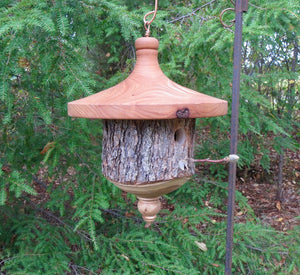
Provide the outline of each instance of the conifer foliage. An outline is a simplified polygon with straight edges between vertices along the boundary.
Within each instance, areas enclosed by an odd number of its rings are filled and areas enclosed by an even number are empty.
[[[87,0],[1,0],[0,5],[0,239],[0,274],[224,274],[225,241],[224,204],[226,197],[226,168],[211,165],[210,174],[200,179],[196,178],[178,190],[165,197],[167,207],[161,212],[157,222],[152,228],[145,230],[135,207],[135,196],[124,194],[101,175],[101,120],[71,119],[67,114],[67,102],[98,92],[123,80],[131,71],[135,61],[134,40],[144,33],[142,19],[145,13],[153,9],[153,1]],[[299,103],[299,1],[266,1],[256,0],[249,3],[249,10],[245,17],[240,125],[242,142],[240,144],[241,168],[252,164],[255,154],[262,154],[261,165],[268,170],[270,161],[269,148],[274,148],[281,154],[285,148],[296,148],[295,133]],[[232,70],[233,32],[221,25],[218,18],[221,11],[229,6],[231,1],[186,1],[160,0],[160,11],[151,27],[152,35],[160,40],[160,61],[163,71],[176,82],[202,92],[230,101]],[[237,192],[237,203],[247,215],[247,222],[236,226],[233,266],[235,274],[296,274],[300,270],[299,237],[295,242],[296,230],[282,234],[268,227],[262,226],[243,196]],[[224,117],[198,121],[199,130],[210,127],[210,134],[201,138],[202,142],[196,149],[198,157],[217,157],[227,155],[229,148],[228,132],[230,127],[229,115]],[[264,138],[271,133],[270,141]],[[209,197],[210,204],[205,203]]]

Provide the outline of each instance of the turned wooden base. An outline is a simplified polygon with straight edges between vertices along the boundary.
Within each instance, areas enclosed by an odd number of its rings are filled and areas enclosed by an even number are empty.
[[[115,185],[124,191],[131,193],[136,195],[139,200],[138,203],[138,211],[142,214],[143,218],[146,223],[146,227],[148,227],[155,221],[157,213],[159,212],[161,208],[160,197],[165,194],[172,192],[180,187],[189,180],[188,176],[183,178],[180,178],[171,180],[148,184],[140,185],[134,185],[122,184],[114,182]]]
[[[134,185],[122,184],[115,182],[113,182],[117,187],[126,192],[136,195],[137,197],[148,198],[152,198],[159,197],[165,194],[167,194],[175,190],[176,190],[189,180],[189,177],[182,177],[184,178],[179,178],[167,181],[163,181],[149,184]]]

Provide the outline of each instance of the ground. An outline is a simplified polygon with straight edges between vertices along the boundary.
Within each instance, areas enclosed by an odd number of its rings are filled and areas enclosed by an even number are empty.
[[[252,207],[257,217],[259,217],[263,223],[270,225],[278,230],[285,231],[290,229],[295,226],[300,226],[300,152],[286,151],[285,162],[283,172],[283,181],[284,185],[283,200],[279,201],[276,197],[277,191],[277,185],[276,185],[278,169],[278,165],[276,159],[271,163],[270,173],[267,176],[261,174],[265,173],[260,169],[252,169],[248,171],[245,178],[241,176],[237,176],[237,188],[248,200],[249,205]]]

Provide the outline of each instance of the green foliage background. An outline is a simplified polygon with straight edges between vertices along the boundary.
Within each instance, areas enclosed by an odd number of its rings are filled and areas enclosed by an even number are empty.
[[[135,197],[123,194],[101,175],[101,120],[71,119],[67,114],[67,102],[86,96],[112,86],[125,78],[133,68],[135,60],[134,40],[144,33],[142,19],[145,13],[153,9],[153,1],[87,0],[78,1],[62,0],[1,0],[0,8],[0,205],[0,270],[5,274],[224,274],[225,238],[224,205],[226,198],[226,167],[218,165],[210,167],[210,173],[196,178],[178,190],[166,196],[168,205],[176,204],[174,211],[163,210],[155,226],[146,231],[134,205]],[[299,99],[299,4],[297,0],[287,1],[280,0],[268,1],[254,0],[249,2],[249,11],[244,15],[243,60],[241,92],[239,153],[241,157],[240,169],[260,164],[267,172],[270,164],[270,147],[281,153],[287,148],[297,149],[297,139]],[[221,11],[231,5],[229,1],[213,1],[193,0],[189,1],[159,0],[159,14],[151,27],[152,35],[160,40],[160,64],[166,75],[184,86],[230,101],[232,75],[233,31],[223,27],[218,18]],[[247,215],[247,223],[236,224],[233,266],[235,274],[296,274],[300,269],[299,241],[297,228],[284,234],[262,225],[254,215],[245,198],[237,191],[237,204]],[[198,130],[207,129],[196,149],[197,157],[222,157],[229,154],[230,113],[226,116],[198,121]],[[224,20],[231,20],[230,14],[226,14]],[[258,154],[260,163],[254,163]],[[204,204],[209,199],[210,207]]]

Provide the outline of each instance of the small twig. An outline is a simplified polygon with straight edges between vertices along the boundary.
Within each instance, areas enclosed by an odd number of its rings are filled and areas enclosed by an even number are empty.
[[[255,5],[251,3],[247,3],[250,5],[258,9],[265,10],[267,9],[265,8],[263,8]]]
[[[177,217],[179,218],[171,217],[171,219],[164,220],[158,221],[155,222],[154,225],[157,226],[160,224],[166,224],[164,223],[170,224],[175,221],[184,221],[186,219],[196,218],[199,217],[206,216],[209,214],[207,213],[204,213],[200,214],[196,214],[187,216]],[[212,214],[211,212],[210,215]]]
[[[162,270],[169,271],[180,274],[186,274],[181,272],[180,271],[174,270],[169,269],[164,267],[149,263],[146,263],[142,261],[141,263],[144,265],[149,266],[160,268]]]
[[[12,259],[20,258],[25,256],[27,257],[32,256],[36,256],[49,255],[49,253],[44,253],[30,254],[26,254],[25,252],[25,254],[12,257],[10,257],[6,258],[1,261],[0,262],[0,266],[6,262],[7,261],[14,260]],[[3,274],[4,275],[2,272],[1,275]]]
[[[82,6],[92,9],[96,8],[95,7],[90,5],[88,5],[82,1],[78,1],[82,4]]]
[[[0,266],[6,262],[6,261],[10,261],[11,260],[20,257],[18,256],[13,256],[15,257],[10,257],[6,258],[1,261],[0,262]],[[3,274],[2,272],[1,275]]]
[[[268,249],[263,249],[255,247],[249,245],[245,245],[245,247],[250,248],[250,249],[258,251],[263,253]],[[276,252],[282,255],[289,255],[289,253],[287,252],[282,251],[278,251]],[[275,246],[277,245],[272,245]],[[271,245],[270,247],[272,247]]]
[[[183,20],[189,17],[194,16],[196,12],[211,4],[215,2],[217,0],[213,0],[197,8],[190,13],[179,17],[174,19],[170,21],[167,22],[172,23],[182,20]]]
[[[79,274],[78,273],[78,269],[77,271],[76,265],[70,265],[68,266],[72,268],[71,269],[75,272],[75,275]]]
[[[9,64],[11,55],[11,52],[9,52],[9,53],[6,64],[7,66]]]
[[[221,185],[216,182],[208,180],[203,180],[203,182],[207,183],[212,184],[223,189],[228,190],[228,187],[221,186]]]
[[[102,211],[112,215],[116,216],[120,218],[124,218],[133,220],[138,223],[143,223],[143,220],[139,218],[135,217],[128,217],[122,214],[117,213],[116,210],[106,209],[100,208],[98,208]]]
[[[46,183],[40,180],[35,176],[33,176],[33,181],[37,183],[41,186],[46,190],[47,190],[47,185],[45,184]]]
[[[263,249],[254,247],[249,245],[245,245],[245,247],[250,248],[250,249],[262,252],[266,251]]]
[[[87,274],[97,274],[91,270],[88,269],[82,266],[81,266],[74,264],[70,264],[70,267],[74,270],[72,271],[77,272],[74,274],[82,274],[80,273],[76,273],[81,271],[78,270],[80,269],[90,272]]]
[[[82,164],[88,168],[90,172],[94,174],[95,176],[99,176],[99,174],[94,171],[88,164],[84,162],[80,155],[76,152],[75,153],[75,154],[82,163]]]

